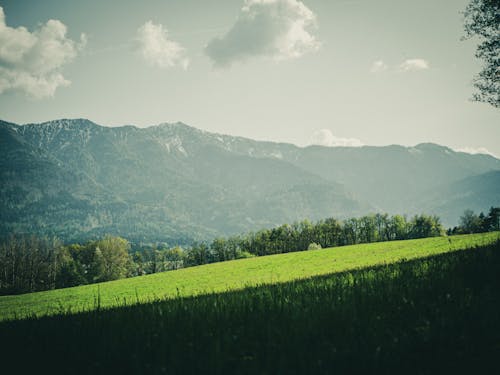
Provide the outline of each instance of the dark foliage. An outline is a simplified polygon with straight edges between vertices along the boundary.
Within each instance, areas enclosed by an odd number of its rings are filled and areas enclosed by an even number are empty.
[[[288,283],[250,288],[243,291],[164,301],[115,309],[0,323],[2,342],[2,369],[5,373],[140,374],[222,374],[345,374],[392,373],[396,374],[473,373],[493,373],[497,367],[500,336],[500,243],[491,246],[445,254],[418,260]]]
[[[496,231],[500,230],[500,207],[491,207],[488,214],[486,216],[482,211],[478,216],[471,210],[466,210],[460,218],[460,225],[448,230],[448,234],[462,234],[479,233],[492,231]]]
[[[123,278],[132,275],[134,269],[130,255],[128,242],[122,238],[107,236],[100,240],[88,242],[84,245],[75,244],[64,247],[59,240],[33,236],[12,236],[7,240],[0,244],[0,294],[14,294],[39,291],[86,284]]]
[[[471,0],[465,11],[465,27],[466,37],[478,37],[479,43],[476,52],[476,57],[482,60],[484,65],[481,71],[475,79],[474,84],[478,91],[472,98],[475,100],[488,103],[495,107],[500,107],[500,4],[500,0]]]

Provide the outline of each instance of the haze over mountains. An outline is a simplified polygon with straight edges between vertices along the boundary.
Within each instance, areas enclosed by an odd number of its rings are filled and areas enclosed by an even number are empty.
[[[123,236],[134,242],[163,242],[184,244],[221,235],[233,234],[308,218],[314,220],[329,217],[342,218],[376,212],[411,214],[423,212],[439,214],[446,225],[454,225],[459,215],[467,208],[479,211],[500,204],[500,160],[488,155],[471,155],[433,144],[421,144],[414,147],[393,146],[335,147],[310,146],[303,148],[289,144],[257,141],[243,138],[210,133],[179,123],[140,128],[132,126],[104,127],[83,119],[50,121],[42,124],[18,125],[0,121],[0,180],[0,235],[16,232],[55,234],[67,241],[83,240],[109,233]]]

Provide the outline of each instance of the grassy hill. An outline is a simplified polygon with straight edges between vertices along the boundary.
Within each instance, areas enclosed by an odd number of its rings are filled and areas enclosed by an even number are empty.
[[[281,274],[280,280],[310,273],[339,269],[351,270],[342,272],[218,293],[67,314],[0,322],[2,369],[5,373],[98,374],[342,374],[445,374],[495,373],[498,369],[500,333],[500,242],[497,233],[485,235],[446,238],[368,245],[291,254],[200,267],[190,275],[173,272],[157,275],[158,279],[146,277],[101,285],[102,291],[111,292],[104,286],[120,285],[145,280],[153,287],[161,283],[162,277],[184,278],[190,286],[183,293],[241,285],[249,275],[260,275],[262,282],[271,279],[282,259],[288,276]],[[230,273],[223,281],[220,268],[230,264],[242,273]],[[365,263],[381,263],[385,264],[352,270],[355,266]],[[49,295],[38,293],[32,302],[47,303],[42,297]],[[468,251],[449,251],[471,245],[478,245]],[[389,263],[401,257],[415,259]],[[193,276],[208,275],[204,280]],[[20,296],[18,301],[26,301],[26,296]],[[304,264],[291,260],[304,259]],[[350,252],[359,256],[348,256]]]
[[[174,271],[91,285],[21,295],[0,297],[0,320],[7,320],[32,316],[39,316],[88,311],[167,299],[238,290],[252,286],[285,282],[385,264],[425,257],[471,247],[491,244],[499,238],[500,232],[491,233],[375,243],[276,255],[211,264]]]

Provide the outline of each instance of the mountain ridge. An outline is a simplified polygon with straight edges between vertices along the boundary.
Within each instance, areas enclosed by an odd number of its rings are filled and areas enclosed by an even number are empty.
[[[189,125],[181,121],[169,122],[163,122],[156,124],[145,126],[144,127],[132,124],[127,124],[112,126],[102,125],[85,118],[63,118],[55,120],[47,121],[39,123],[32,123],[18,124],[0,119],[0,124],[8,124],[17,128],[45,126],[57,126],[60,128],[70,128],[73,126],[81,126],[81,123],[103,129],[133,129],[137,131],[141,131],[156,128],[165,128],[169,129],[182,128],[188,129],[197,133],[211,136],[215,138],[218,137],[228,138],[265,144],[280,146],[286,146],[299,149],[315,148],[340,149],[375,149],[395,147],[411,151],[415,149],[419,150],[427,148],[475,156],[484,156],[488,158],[499,160],[496,156],[486,153],[470,153],[463,151],[452,149],[451,147],[433,142],[421,142],[411,146],[407,146],[399,144],[375,145],[349,146],[327,146],[314,144],[310,144],[302,146],[287,142],[268,140],[258,140],[248,137],[209,131]]]
[[[380,211],[412,214],[419,211],[433,187],[456,183],[468,177],[500,169],[500,160],[488,155],[471,155],[454,151],[447,147],[431,143],[424,143],[411,147],[397,145],[330,148],[316,145],[303,147],[281,142],[261,141],[204,131],[180,122],[159,124],[144,128],[134,126],[106,127],[85,119],[61,119],[42,123],[21,125],[0,121],[0,142],[17,144],[22,153],[33,155],[38,153],[51,160],[46,173],[34,178],[41,178],[34,186],[29,174],[16,174],[14,157],[8,156],[3,162],[0,175],[12,188],[0,192],[7,218],[0,223],[0,235],[15,230],[56,234],[64,233],[64,237],[72,240],[98,236],[104,233],[119,234],[137,242],[150,240],[183,243],[256,229],[307,218],[314,220],[332,216],[342,218]],[[55,189],[61,197],[42,187],[52,175],[61,185]],[[22,207],[13,203],[19,200],[16,190],[26,192],[25,197],[36,195],[37,199],[26,198]],[[38,159],[34,156],[20,160],[22,165],[36,164]],[[57,220],[57,215],[72,218],[67,228]],[[42,215],[44,206],[52,219],[46,221]],[[500,199],[489,191],[493,205]]]

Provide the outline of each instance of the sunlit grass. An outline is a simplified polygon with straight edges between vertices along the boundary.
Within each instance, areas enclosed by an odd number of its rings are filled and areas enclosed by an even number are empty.
[[[491,233],[430,238],[424,239],[373,243],[291,253],[216,263],[173,271],[97,284],[21,295],[0,297],[0,320],[37,316],[52,315],[63,312],[75,312],[147,302],[154,300],[189,296],[242,289],[249,286],[278,283],[383,264],[395,263],[403,259],[409,260],[492,243],[500,237],[499,231]]]

